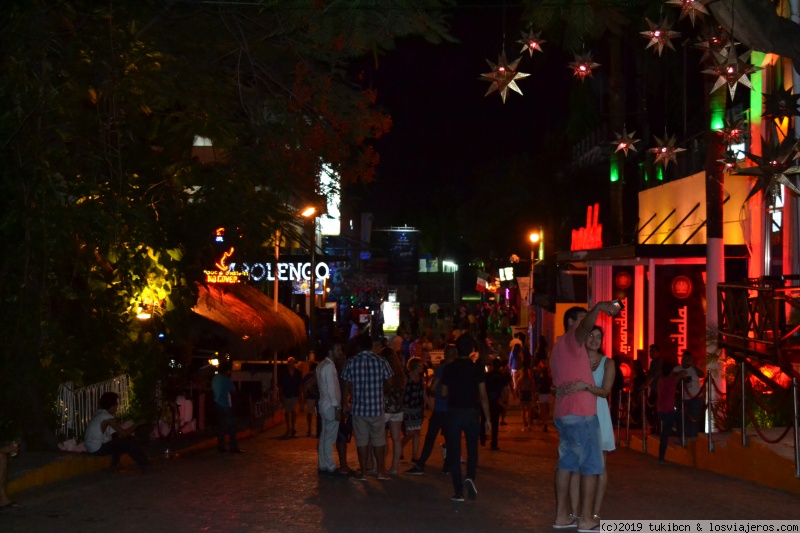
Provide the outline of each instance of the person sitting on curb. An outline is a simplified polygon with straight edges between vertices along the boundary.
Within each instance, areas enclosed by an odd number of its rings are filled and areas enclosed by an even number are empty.
[[[98,404],[99,409],[95,413],[87,428],[84,438],[84,445],[87,452],[92,455],[99,456],[112,455],[112,460],[111,464],[112,468],[118,466],[122,454],[127,453],[137,464],[143,473],[149,465],[149,461],[134,436],[135,426],[123,427],[115,417],[118,406],[118,394],[111,392],[106,392],[100,398]]]
[[[3,510],[11,508],[19,508],[22,506],[11,500],[7,493],[9,455],[15,455],[19,450],[19,444],[12,442],[0,447],[0,510]]]

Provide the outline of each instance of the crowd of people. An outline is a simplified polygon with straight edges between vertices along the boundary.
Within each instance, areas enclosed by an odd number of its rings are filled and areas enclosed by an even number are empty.
[[[606,454],[615,449],[614,397],[622,380],[619,358],[608,358],[602,351],[604,331],[596,324],[600,312],[613,316],[619,311],[613,302],[600,302],[589,310],[573,306],[564,314],[564,332],[549,354],[546,338],[540,337],[533,355],[523,333],[512,338],[506,350],[466,320],[436,335],[431,328],[415,333],[413,316],[409,327],[401,326],[394,338],[376,340],[355,328],[348,339],[335,339],[325,347],[323,361],[310,363],[305,375],[291,356],[277,379],[285,416],[285,437],[296,436],[298,406],[306,415],[306,435],[318,437],[318,473],[328,476],[349,476],[364,482],[370,474],[385,482],[397,474],[410,442],[411,467],[403,471],[408,475],[422,475],[441,435],[442,471],[451,474],[454,502],[477,498],[478,447],[488,442],[490,451],[500,450],[499,435],[511,402],[518,402],[523,431],[557,429],[559,441],[556,475],[556,529],[576,528],[579,532],[597,530],[607,485]],[[679,418],[675,394],[685,389],[686,438],[696,438],[702,416],[702,400],[699,393],[703,372],[693,364],[692,354],[685,350],[678,366],[664,360],[657,345],[650,345],[650,371],[644,372],[640,359],[634,360],[629,388],[647,403],[651,430],[660,435],[659,462],[663,464],[668,441]],[[109,392],[100,398],[99,407],[88,427],[84,443],[89,454],[112,456],[112,467],[127,453],[144,472],[150,463],[133,435],[135,428],[116,420],[117,396]],[[244,454],[237,444],[231,397],[235,392],[227,360],[211,382],[218,419],[218,451]],[[19,449],[10,444],[0,450],[0,508],[16,505],[4,492],[9,454]],[[358,465],[349,466],[347,450],[355,435]],[[432,366],[431,350],[443,349],[441,365]],[[426,433],[422,434],[426,410],[430,411]],[[461,459],[462,442],[467,456]]]

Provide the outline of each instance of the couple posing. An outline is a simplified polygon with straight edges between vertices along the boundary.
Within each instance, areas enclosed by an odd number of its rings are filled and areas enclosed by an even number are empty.
[[[613,380],[613,363],[598,352],[602,338],[602,331],[594,326],[601,311],[613,317],[620,310],[613,302],[600,302],[589,311],[580,307],[570,308],[564,315],[565,334],[559,339],[553,349],[550,363],[553,383],[557,390],[553,418],[559,434],[559,458],[555,477],[556,493],[556,519],[553,527],[557,529],[577,528],[579,532],[599,531],[599,520],[593,510],[600,504],[596,502],[599,479],[606,472],[598,411],[598,398],[605,400]],[[590,360],[603,368],[604,374],[600,386],[596,385]],[[603,481],[599,496],[602,498],[605,483]],[[569,509],[570,502],[573,512]]]

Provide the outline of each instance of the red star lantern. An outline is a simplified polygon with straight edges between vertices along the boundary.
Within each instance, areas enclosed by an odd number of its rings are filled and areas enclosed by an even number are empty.
[[[650,40],[645,49],[655,46],[658,54],[660,56],[665,45],[674,50],[671,40],[680,36],[680,32],[672,31],[671,26],[666,20],[662,20],[657,26],[646,17],[646,21],[649,27],[649,31],[639,32],[642,36]]]
[[[748,77],[748,75],[760,70],[761,68],[749,64],[748,60],[752,52],[752,49],[739,56],[736,55],[735,46],[732,46],[726,58],[716,57],[717,64],[701,72],[711,75],[719,76],[710,92],[712,93],[727,83],[732,100],[734,98],[736,89],[740,83],[752,90],[752,85]]]
[[[635,130],[628,134],[625,128],[623,128],[623,134],[616,133],[617,139],[610,144],[616,145],[615,153],[622,150],[627,158],[628,154],[628,150],[632,150],[636,152],[635,143],[641,141],[638,139],[636,139],[632,136],[635,134]]]
[[[679,20],[683,20],[688,15],[690,19],[693,27],[695,23],[695,17],[710,14],[703,4],[708,3],[701,0],[667,0],[665,3],[669,5],[675,5],[680,6],[681,12]]]
[[[497,64],[487,60],[492,72],[479,75],[481,80],[490,81],[491,85],[485,94],[485,96],[490,94],[495,91],[498,91],[504,104],[505,103],[509,87],[521,95],[523,94],[517,85],[515,80],[529,76],[529,74],[516,71],[521,58],[517,58],[513,63],[508,63],[504,52],[499,55]]]
[[[725,152],[722,159],[717,160],[717,162],[722,163],[724,171],[729,171],[735,168],[738,163],[738,159],[736,153],[729,148]]]
[[[742,127],[743,119],[732,121],[726,118],[725,121],[725,127],[717,131],[722,137],[722,144],[728,145],[733,144],[737,144],[741,142],[741,136],[745,133],[745,129]]]
[[[592,70],[602,65],[593,61],[591,52],[586,53],[588,54],[582,55],[575,54],[575,61],[568,64],[568,68],[573,68],[573,75],[578,78],[583,82],[587,77],[592,77]]]
[[[685,149],[675,147],[676,140],[675,135],[667,139],[666,133],[663,139],[661,139],[655,136],[656,141],[658,146],[647,151],[656,154],[655,164],[662,164],[665,169],[670,161],[676,164],[676,154],[685,151]]]
[[[745,200],[745,202],[762,190],[769,205],[774,206],[776,198],[780,195],[780,185],[784,186],[795,194],[800,196],[800,190],[787,176],[800,174],[800,166],[791,164],[798,157],[799,143],[793,136],[788,136],[778,145],[769,144],[762,136],[762,157],[745,151],[746,158],[757,164],[755,166],[737,170],[736,175],[756,176],[756,183]]]
[[[774,119],[796,116],[800,116],[800,112],[798,100],[800,100],[800,94],[792,94],[793,88],[786,89],[780,88],[769,94],[762,93],[764,100],[764,109],[761,116]]]
[[[732,46],[739,43],[733,42],[729,32],[721,26],[717,25],[708,25],[703,28],[701,37],[693,47],[704,51],[700,61],[701,63],[712,60],[716,57],[726,59]]]
[[[523,46],[520,52],[521,53],[528,51],[531,57],[533,56],[533,52],[537,50],[543,52],[541,45],[547,41],[540,38],[541,32],[534,33],[532,30],[527,33],[521,31],[522,39],[518,40],[517,43],[521,43]]]

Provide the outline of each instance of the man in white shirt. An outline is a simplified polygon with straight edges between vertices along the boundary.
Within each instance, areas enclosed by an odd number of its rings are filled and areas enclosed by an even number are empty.
[[[318,446],[318,470],[321,475],[337,475],[338,471],[334,462],[333,449],[336,439],[340,421],[342,417],[341,394],[337,369],[337,365],[343,357],[343,352],[339,344],[334,344],[325,359],[317,366],[316,377],[319,391],[318,414],[321,420],[321,431]]]

